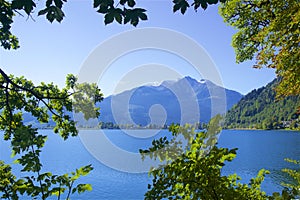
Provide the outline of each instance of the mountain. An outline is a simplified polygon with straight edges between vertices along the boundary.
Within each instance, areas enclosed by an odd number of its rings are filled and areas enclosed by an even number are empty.
[[[187,123],[208,122],[211,117],[220,111],[223,114],[241,99],[242,95],[235,91],[229,90],[215,84],[208,80],[203,80],[198,81],[190,77],[185,77],[176,81],[164,81],[158,86],[142,86],[105,98],[99,105],[101,109],[100,121],[105,122],[112,122],[118,124],[135,124],[145,126],[151,124],[161,125],[174,123],[178,123],[182,124]]]
[[[48,112],[48,114],[50,117],[50,119],[48,123],[42,123],[42,124],[38,122],[38,120],[29,113],[27,112],[23,112],[23,123],[27,125],[31,125],[35,128],[37,128],[42,129],[51,127],[55,126],[55,124],[53,120],[51,118],[52,115],[51,112]],[[72,114],[71,112],[70,114]]]
[[[300,96],[295,96],[289,97],[279,100],[274,99],[276,95],[274,89],[274,88],[278,83],[278,79],[275,79],[264,87],[259,88],[252,91],[246,95],[234,106],[227,112],[225,119],[225,128],[245,128],[268,129],[295,128],[300,127],[299,106],[300,108]]]

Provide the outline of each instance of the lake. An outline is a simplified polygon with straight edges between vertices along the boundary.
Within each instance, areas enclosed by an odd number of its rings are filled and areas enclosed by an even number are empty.
[[[290,131],[231,130],[223,130],[218,141],[218,145],[222,147],[235,148],[239,148],[235,159],[224,167],[222,173],[227,174],[237,173],[242,178],[242,182],[248,183],[251,177],[256,176],[257,172],[262,168],[272,171],[266,178],[262,186],[263,190],[270,194],[275,191],[280,191],[282,188],[280,183],[288,180],[287,176],[281,172],[282,168],[294,166],[284,161],[286,157],[294,159],[299,159],[300,151],[300,132]],[[92,184],[93,190],[80,195],[73,195],[70,199],[106,199],[110,200],[119,199],[143,199],[143,195],[147,189],[147,184],[151,182],[151,178],[149,178],[147,173],[135,173],[123,172],[107,167],[90,154],[85,147],[79,137],[64,141],[50,130],[39,130],[43,133],[49,135],[49,137],[42,155],[42,160],[45,171],[52,171],[59,174],[69,172],[84,165],[92,164],[94,168],[90,175],[84,177],[79,181]],[[98,130],[81,130],[80,134],[105,134],[108,139],[116,146],[127,151],[135,153],[138,149],[150,146],[153,138],[157,138],[160,134],[164,135],[168,132],[164,129],[158,134],[154,135],[153,130],[127,130],[128,135],[119,130],[106,130],[102,133]],[[0,141],[0,159],[11,163],[10,153],[8,150],[8,143]],[[112,154],[110,157],[112,161],[118,161],[119,158]],[[15,172],[19,169],[15,166]]]

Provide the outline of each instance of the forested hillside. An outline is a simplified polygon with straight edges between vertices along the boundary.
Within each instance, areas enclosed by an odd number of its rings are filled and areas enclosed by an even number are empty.
[[[281,100],[275,100],[275,94],[274,88],[278,82],[277,78],[270,83],[266,86],[252,91],[241,99],[238,103],[231,108],[226,115],[224,124],[225,128],[243,128],[266,129],[275,129],[288,128],[293,129],[300,128],[300,113],[298,109],[300,106],[300,96],[292,96],[285,98]]]

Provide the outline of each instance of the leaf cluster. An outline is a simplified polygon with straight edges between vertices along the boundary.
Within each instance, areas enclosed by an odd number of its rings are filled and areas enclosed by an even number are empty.
[[[37,176],[26,176],[22,178],[18,179],[13,175],[11,170],[11,166],[6,164],[2,161],[0,161],[0,170],[1,174],[0,187],[0,191],[3,192],[1,198],[6,199],[19,199],[19,195],[26,195],[31,197],[34,199],[42,195],[42,199],[46,199],[49,197],[57,196],[57,199],[61,199],[64,193],[66,199],[69,199],[71,194],[74,194],[75,192],[82,193],[86,191],[91,191],[92,189],[91,184],[80,184],[74,185],[75,182],[79,177],[88,175],[92,169],[91,165],[85,166],[75,170],[77,171],[69,174],[58,175],[54,175],[49,172],[42,173]]]
[[[104,14],[104,22],[105,24],[109,24],[113,22],[114,20],[120,24],[125,24],[129,23],[133,25],[133,26],[137,26],[140,20],[146,20],[148,19],[146,13],[145,15],[146,10],[142,8],[135,8],[136,2],[133,0],[120,0],[115,6],[115,2],[112,0],[94,0],[94,8],[97,9],[98,14],[99,13]]]
[[[148,20],[146,9],[137,6],[136,0],[120,0],[116,1],[112,0],[93,0],[93,6],[97,12],[104,16],[104,22],[106,25],[111,23],[115,21],[120,24],[130,24],[136,27],[140,21]],[[15,49],[19,48],[19,44],[18,40],[16,36],[12,34],[11,29],[13,22],[13,17],[16,15],[24,15],[21,13],[25,13],[29,17],[33,18],[32,15],[35,12],[37,0],[0,0],[0,42],[1,46],[5,49]],[[63,10],[63,6],[68,0],[44,0],[44,6],[37,12],[39,16],[46,16],[46,19],[51,23],[55,21],[60,22],[64,19],[65,15]],[[227,0],[196,0],[191,3],[185,0],[173,0],[173,12],[176,12],[180,10],[183,15],[190,6],[192,6],[196,12],[200,6],[204,11],[209,5],[216,4],[220,2],[224,3]]]
[[[222,176],[221,171],[226,162],[232,161],[236,155],[236,149],[219,148],[213,143],[209,142],[209,138],[214,138],[220,131],[220,121],[221,117],[219,115],[211,121],[207,131],[200,132],[196,133],[187,126],[183,127],[176,125],[172,125],[170,130],[174,136],[185,135],[185,138],[190,138],[188,145],[177,156],[170,159],[168,149],[165,149],[165,157],[160,156],[161,160],[166,161],[157,168],[152,168],[149,173],[153,177],[152,184],[148,184],[148,190],[145,195],[145,199],[266,199],[267,195],[259,188],[265,176],[269,172],[265,170],[261,170],[255,178],[251,179],[250,184],[243,184],[239,182],[240,177],[235,174],[227,176]],[[147,155],[155,155],[158,147],[172,144],[163,139],[158,142],[154,142],[153,146],[145,153],[153,152]]]
[[[280,98],[292,95],[296,95],[300,93],[300,73],[299,69],[300,51],[300,2],[293,0],[271,0],[256,0],[252,1],[236,0],[230,0],[220,6],[220,13],[224,19],[224,21],[238,30],[236,34],[233,36],[232,43],[236,53],[236,59],[238,63],[247,60],[256,59],[255,68],[267,67],[276,69],[277,75],[282,78],[277,88],[277,97]]]
[[[175,12],[179,11],[183,14],[185,14],[185,13],[189,7],[193,7],[196,12],[200,6],[203,10],[206,10],[210,4],[211,5],[221,3],[223,3],[227,0],[196,0],[190,4],[188,1],[184,0],[173,0],[174,5],[173,6],[173,12]]]
[[[291,177],[293,178],[294,182],[290,183],[282,183],[283,186],[287,188],[282,192],[282,196],[286,197],[287,200],[289,198],[287,197],[294,198],[299,198],[300,196],[300,171],[299,171],[300,162],[299,160],[289,159],[288,158],[284,161],[297,165],[298,169],[299,170],[294,169],[288,169],[286,168],[281,170],[286,173]],[[278,196],[278,193],[274,193],[273,196]]]
[[[5,1],[0,1],[0,40],[1,46],[5,49],[17,49],[19,46],[19,42],[16,36],[14,36],[11,32],[11,28],[13,23],[13,19],[14,13],[13,11],[10,3]]]

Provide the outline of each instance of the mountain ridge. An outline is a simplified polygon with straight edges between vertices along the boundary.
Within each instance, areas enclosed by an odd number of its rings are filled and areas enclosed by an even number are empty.
[[[166,114],[166,118],[164,123],[168,124],[175,123],[181,123],[208,122],[209,120],[216,111],[212,110],[211,102],[214,102],[214,107],[216,110],[220,110],[222,106],[225,107],[224,114],[228,108],[232,107],[238,100],[242,98],[241,94],[235,91],[227,89],[217,85],[210,81],[202,79],[199,81],[190,77],[185,77],[178,80],[169,80],[163,81],[160,85],[152,86],[146,85],[134,88],[115,95],[108,96],[103,101],[99,103],[101,110],[100,121],[105,122],[111,122],[117,124],[132,124],[132,123],[144,126],[151,124],[151,114],[162,120],[163,120],[163,114],[157,112],[151,113],[151,109],[154,104],[158,110],[163,108]],[[200,116],[199,118],[192,113],[195,110],[191,110],[193,106],[187,106],[187,104],[194,104],[194,109],[199,109]],[[224,93],[226,100],[226,102],[221,101],[222,93]],[[115,107],[109,109],[111,104]],[[209,93],[216,94],[213,96]],[[123,108],[127,106],[127,110]],[[155,105],[162,105],[160,107]]]
[[[287,97],[283,99],[277,100],[276,97],[276,93],[274,89],[278,83],[278,79],[274,79],[273,81],[262,87],[257,89],[253,90],[247,94],[235,105],[227,112],[225,119],[224,128],[236,128],[259,129],[284,129],[282,128],[296,129],[300,127],[300,114],[298,110],[300,106],[300,96],[293,96]]]

